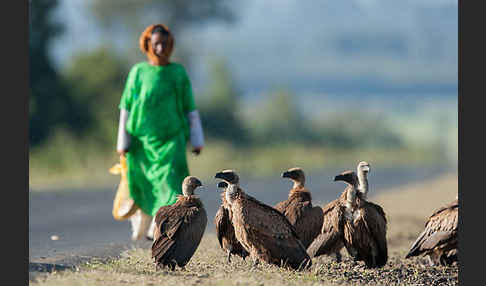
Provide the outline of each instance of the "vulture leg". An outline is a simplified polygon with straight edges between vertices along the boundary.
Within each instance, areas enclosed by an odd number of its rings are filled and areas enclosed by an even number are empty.
[[[231,263],[231,251],[228,251],[228,263]]]
[[[427,257],[429,265],[430,266],[434,266],[434,263],[431,257],[431,255],[428,255]]]
[[[253,259],[253,263],[252,267],[256,267],[259,263],[259,261],[257,257],[252,257]]]
[[[341,263],[342,259],[341,253],[340,252],[336,252],[335,255],[336,261],[337,263]]]

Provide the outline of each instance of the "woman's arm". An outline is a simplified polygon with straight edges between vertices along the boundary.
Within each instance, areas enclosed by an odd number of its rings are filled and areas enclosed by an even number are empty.
[[[198,154],[199,154],[201,150],[204,145],[204,138],[202,126],[200,118],[199,113],[197,110],[193,110],[187,114],[190,126],[190,138],[191,144],[193,147],[193,153]]]
[[[125,109],[121,109],[120,112],[120,116],[118,133],[117,146],[117,152],[121,154],[123,154],[127,152],[129,148],[130,144],[130,139],[131,139],[130,135],[126,130],[126,123],[128,119],[129,115],[129,111]]]

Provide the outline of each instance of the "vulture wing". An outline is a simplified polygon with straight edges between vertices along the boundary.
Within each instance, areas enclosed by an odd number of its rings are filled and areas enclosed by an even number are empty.
[[[450,204],[435,211],[426,223],[424,230],[413,244],[409,252],[406,256],[406,258],[419,255],[436,247],[457,239],[458,215],[458,204],[457,200]]]
[[[154,241],[152,247],[152,256],[156,261],[165,265],[171,265],[175,266],[173,261],[176,261],[179,266],[184,266],[192,256],[197,248],[203,235],[207,222],[207,216],[204,208],[198,199],[186,199],[185,198],[173,205],[161,208],[156,215],[155,222],[159,233],[158,237],[154,237]]]
[[[274,208],[280,212],[285,215],[285,212],[288,207],[290,203],[289,200],[285,200],[285,201],[280,202],[276,205],[275,206]]]
[[[366,201],[366,206],[365,211],[363,215],[364,220],[366,223],[369,232],[372,236],[377,246],[378,250],[378,254],[376,258],[376,265],[379,267],[383,266],[386,264],[388,257],[387,244],[386,237],[387,227],[387,223],[386,216],[381,206],[368,201]]]
[[[222,249],[223,247],[223,238],[225,234],[227,234],[231,226],[231,222],[229,219],[229,214],[227,209],[226,209],[222,206],[220,206],[215,216],[214,221],[216,232],[220,246]]]
[[[312,207],[312,204],[309,202],[305,202],[301,208],[302,212],[295,224],[295,228],[305,248],[307,248],[320,233],[323,223],[323,213],[322,208],[318,206]]]
[[[311,257],[319,256],[325,254],[330,254],[335,252],[342,248],[343,242],[342,232],[344,224],[344,212],[341,206],[339,199],[336,199],[325,206],[322,210],[323,219],[321,232],[308,247],[307,251]]]
[[[294,268],[311,265],[310,259],[294,228],[283,214],[271,207],[262,203],[250,196],[244,195],[247,205],[243,211],[249,212],[244,216],[249,240],[263,248],[268,255],[266,260],[272,263],[280,265],[281,261],[286,261],[288,265]]]

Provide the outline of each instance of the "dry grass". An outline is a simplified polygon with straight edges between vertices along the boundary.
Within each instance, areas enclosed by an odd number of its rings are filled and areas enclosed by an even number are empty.
[[[380,148],[376,149],[370,148],[353,150],[300,145],[263,146],[251,148],[238,148],[221,141],[206,142],[206,146],[199,157],[188,153],[188,163],[191,174],[195,174],[202,179],[213,177],[215,172],[222,169],[231,167],[246,175],[254,177],[264,177],[278,173],[289,166],[300,166],[306,170],[319,169],[339,165],[354,165],[356,158],[373,158],[374,167],[399,165],[404,163],[408,166],[434,164],[439,157],[432,150],[399,148],[387,149]],[[60,132],[46,147],[31,150],[29,156],[29,186],[32,191],[51,191],[71,189],[91,189],[112,188],[117,185],[120,178],[109,173],[108,169],[118,162],[119,158],[114,150],[99,150],[94,142],[77,140]]]
[[[371,199],[384,207],[389,220],[389,260],[386,266],[380,269],[372,270],[365,269],[362,263],[355,263],[345,254],[342,263],[334,263],[330,257],[322,257],[313,260],[313,265],[310,271],[296,272],[265,264],[252,266],[251,260],[245,261],[234,256],[231,264],[227,264],[225,255],[220,249],[214,233],[206,233],[194,256],[184,270],[156,272],[150,258],[149,249],[136,248],[123,253],[121,257],[107,262],[99,262],[93,261],[79,266],[77,271],[68,270],[39,276],[30,284],[37,285],[201,285],[400,285],[458,285],[458,267],[431,267],[423,265],[425,258],[416,258],[407,260],[403,258],[411,244],[422,229],[427,216],[436,208],[452,200],[457,193],[457,174],[451,174],[429,182],[402,187],[392,192],[385,192]]]

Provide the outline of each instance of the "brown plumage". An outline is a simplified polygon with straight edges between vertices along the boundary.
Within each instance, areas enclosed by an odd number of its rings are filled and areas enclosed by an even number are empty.
[[[312,257],[316,257],[322,255],[335,255],[337,262],[341,262],[341,256],[340,252],[344,245],[344,213],[346,198],[346,191],[344,191],[339,198],[332,201],[322,208],[323,216],[323,221],[320,232],[307,249],[308,254]]]
[[[296,233],[295,229],[284,215],[275,209],[258,201],[244,192],[239,185],[239,178],[232,170],[226,170],[221,172],[217,173],[215,177],[223,180],[228,184],[225,194],[227,200],[231,207],[233,217],[232,220],[235,230],[235,234],[237,239],[250,254],[255,261],[260,260],[271,264],[299,269],[310,267],[312,263]]]
[[[388,259],[388,254],[386,237],[387,223],[386,216],[382,208],[378,205],[368,201],[363,198],[367,193],[367,183],[363,184],[362,178],[366,178],[369,171],[369,164],[361,161],[358,165],[358,171],[359,175],[352,171],[347,171],[335,177],[335,181],[343,181],[348,185],[345,191],[346,195],[344,232],[344,244],[349,254],[357,261],[364,261],[368,268],[381,267],[385,265]],[[366,185],[366,189],[362,187]]]
[[[436,210],[429,218],[425,225],[425,229],[419,236],[413,244],[405,258],[407,258],[423,254],[427,256],[431,265],[450,265],[457,261],[458,261],[458,241],[457,237],[458,221],[458,199],[456,198],[455,200],[447,205]]]
[[[227,201],[225,197],[225,191],[221,195],[222,203],[217,212],[215,216],[214,221],[216,232],[220,246],[228,255],[228,262],[231,262],[231,254],[237,255],[245,259],[249,254],[243,247],[239,241],[236,238],[234,227],[232,221],[231,222],[232,216],[231,207]],[[225,188],[229,185],[224,181],[218,183],[218,188]]]
[[[313,207],[311,193],[304,187],[305,181],[305,175],[302,169],[298,168],[292,168],[282,174],[282,178],[288,178],[294,182],[293,186],[288,195],[288,199],[277,204],[274,209],[276,209],[286,216],[290,223],[294,226],[299,237],[304,247],[307,248],[321,231],[323,220],[322,208],[318,206]]]
[[[207,224],[207,215],[203,205],[199,198],[194,195],[194,189],[202,185],[198,179],[189,175],[184,179],[182,186],[183,195],[179,196],[176,202],[171,205],[161,207],[156,214],[155,221],[156,227],[154,233],[154,240],[152,246],[152,257],[155,261],[157,269],[162,266],[167,266],[173,271],[176,265],[183,268],[190,260],[197,248],[200,242]]]

